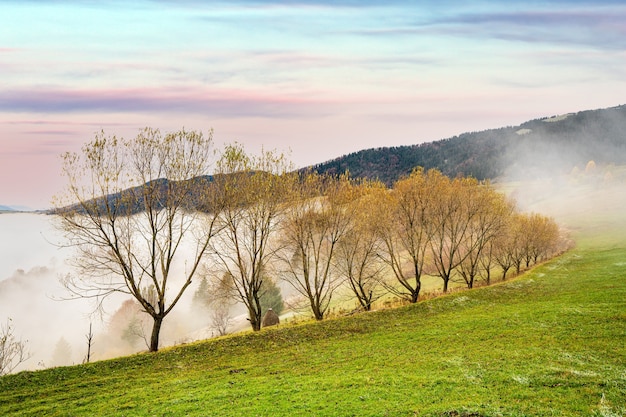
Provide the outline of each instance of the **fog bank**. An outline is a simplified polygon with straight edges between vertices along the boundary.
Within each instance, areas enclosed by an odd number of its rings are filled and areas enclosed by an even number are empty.
[[[150,317],[141,311],[129,296],[119,295],[107,298],[103,314],[95,314],[93,301],[85,299],[70,300],[70,293],[59,283],[62,276],[72,271],[66,260],[73,255],[70,248],[58,248],[63,241],[62,236],[53,224],[55,217],[41,214],[27,213],[2,213],[0,217],[0,251],[2,258],[0,265],[0,321],[4,322],[11,317],[16,337],[26,341],[32,357],[14,371],[39,369],[52,366],[82,363],[86,359],[89,328],[92,323],[93,340],[91,357],[94,361],[147,350],[142,334],[149,335],[152,322]],[[192,300],[199,280],[195,281],[173,311],[165,320],[161,335],[161,347],[216,336],[215,332],[210,328],[210,312],[192,310]],[[244,317],[233,318],[229,331],[245,328],[246,324]],[[232,316],[242,313],[236,307],[232,309]]]

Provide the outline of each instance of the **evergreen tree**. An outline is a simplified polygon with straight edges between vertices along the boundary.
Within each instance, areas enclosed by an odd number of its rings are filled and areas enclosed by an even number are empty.
[[[193,304],[193,309],[196,311],[202,311],[203,313],[209,310],[211,304],[210,295],[210,286],[208,280],[204,276],[200,282],[198,287],[194,294],[192,302]]]
[[[72,364],[72,349],[69,343],[65,338],[61,337],[57,343],[54,350],[52,354],[51,363],[52,366],[64,366]]]
[[[284,309],[284,304],[280,288],[276,284],[273,279],[265,279],[262,286],[261,291],[260,300],[262,311],[265,312],[270,308],[278,315],[280,315]]]

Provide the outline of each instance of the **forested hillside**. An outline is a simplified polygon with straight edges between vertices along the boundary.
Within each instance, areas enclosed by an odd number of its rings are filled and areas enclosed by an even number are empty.
[[[508,174],[541,175],[546,172],[568,172],[575,166],[583,167],[590,160],[600,163],[626,164],[626,105],[606,109],[583,111],[566,115],[542,118],[526,122],[521,125],[468,133],[439,141],[410,146],[385,147],[360,151],[311,167],[319,173],[342,173],[348,170],[352,176],[379,179],[388,184],[409,173],[418,165],[427,169],[436,168],[449,176],[472,176],[478,179],[494,179]]]

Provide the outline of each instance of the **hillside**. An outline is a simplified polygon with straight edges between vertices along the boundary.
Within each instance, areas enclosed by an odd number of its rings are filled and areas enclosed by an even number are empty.
[[[0,377],[0,415],[98,416],[237,416],[241,415],[278,416],[306,415],[411,416],[617,416],[626,414],[626,286],[624,275],[626,249],[623,184],[621,180],[601,186],[587,178],[566,191],[560,183],[536,197],[536,184],[516,184],[534,194],[530,209],[555,216],[569,228],[577,242],[577,248],[516,278],[492,286],[461,292],[399,308],[314,323],[288,325],[165,349],[155,354],[143,354],[78,366],[22,373]],[[571,117],[546,122],[541,120],[520,129],[536,129]],[[524,131],[518,137],[527,138],[533,133]],[[616,141],[614,149],[624,145]],[[580,152],[572,145],[572,153]]]
[[[98,416],[237,416],[244,415],[273,416],[311,415],[364,416],[524,416],[623,415],[626,411],[626,367],[626,282],[623,278],[623,261],[626,254],[623,236],[614,235],[601,246],[575,250],[516,279],[490,287],[466,291],[404,307],[318,323],[282,327],[206,341],[162,351],[84,365],[11,375],[0,378],[0,415]]]
[[[439,141],[410,146],[385,147],[360,151],[311,167],[318,172],[341,173],[348,171],[355,177],[377,178],[388,184],[409,173],[414,167],[435,168],[452,177],[459,175],[472,176],[478,179],[495,179],[504,176],[516,176],[522,172],[527,179],[529,175],[538,177],[546,173],[568,173],[575,165],[582,169],[589,160],[604,164],[626,164],[626,105],[606,109],[583,111],[576,113],[527,121],[521,125],[468,133]]]

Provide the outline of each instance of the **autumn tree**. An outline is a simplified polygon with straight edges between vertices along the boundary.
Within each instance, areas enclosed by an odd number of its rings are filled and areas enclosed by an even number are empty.
[[[222,275],[230,279],[232,295],[246,306],[251,327],[256,331],[260,330],[262,318],[261,292],[265,278],[269,272],[277,250],[273,240],[278,228],[278,222],[288,204],[294,185],[297,181],[297,174],[293,173],[291,165],[284,155],[271,151],[264,151],[257,157],[248,155],[240,145],[234,144],[226,147],[217,165],[217,170],[214,180],[216,196],[224,210],[220,217],[224,229],[212,246],[212,252],[222,271]]]
[[[315,173],[309,173],[298,185],[298,198],[285,214],[282,220],[281,235],[283,278],[307,301],[316,320],[322,320],[330,304],[335,290],[340,283],[339,276],[333,265],[339,242],[351,228],[353,214],[349,203],[354,199],[355,188],[346,176],[336,178]]]
[[[539,256],[543,254],[547,255],[551,247],[556,244],[556,239],[558,239],[558,226],[551,219],[536,213],[518,213],[515,217],[513,225],[514,242],[510,249],[512,254],[514,265],[518,274],[522,271],[523,268],[528,268],[533,262],[537,262]],[[552,241],[551,236],[555,236],[555,241]]]
[[[65,234],[68,245],[76,249],[76,256],[72,259],[77,273],[66,276],[64,283],[74,296],[95,298],[99,303],[110,294],[122,293],[131,295],[152,319],[152,329],[149,344],[149,351],[158,351],[159,335],[164,319],[175,307],[194,278],[211,240],[218,230],[219,207],[211,200],[211,210],[197,211],[196,203],[201,200],[206,204],[212,194],[209,183],[202,178],[207,175],[211,159],[212,131],[206,136],[199,132],[186,130],[165,134],[155,129],[145,128],[135,138],[127,140],[100,133],[79,152],[63,154],[63,173],[67,182],[66,193],[55,202],[60,228]]]
[[[382,242],[375,231],[379,220],[377,211],[372,209],[376,203],[376,193],[386,191],[382,183],[365,181],[357,185],[359,189],[358,196],[351,204],[352,225],[338,244],[335,264],[337,268],[338,273],[342,275],[363,310],[370,311],[373,303],[384,294],[380,291],[382,277],[385,266],[379,259],[379,254],[382,249]]]
[[[100,342],[98,350],[114,351],[116,354],[136,350],[142,344],[149,348],[150,325],[151,319],[143,310],[140,304],[133,298],[127,298],[119,307],[116,311],[111,314],[107,321],[107,333],[105,339],[103,340],[104,346]],[[119,344],[121,340],[125,344]]]
[[[443,282],[443,292],[447,292],[452,278],[457,268],[472,252],[477,242],[471,240],[470,226],[480,211],[479,198],[476,197],[477,181],[471,178],[456,178],[452,180],[439,173],[435,176],[436,182],[435,186],[437,198],[433,210],[431,219],[433,233],[431,234],[430,249],[433,263],[439,276]]]
[[[479,259],[480,267],[482,270],[482,276],[488,286],[491,284],[492,272],[495,268],[497,264],[495,260],[495,242],[496,238],[494,237],[488,241],[484,249],[483,254]]]
[[[516,212],[509,216],[501,233],[496,237],[494,247],[494,258],[502,271],[502,280],[506,278],[507,272],[514,267],[518,275],[524,267],[528,268],[533,263],[537,263],[540,259],[544,259],[556,253],[560,248],[559,244],[562,242],[560,230],[556,222],[551,218],[535,213],[520,213]]]
[[[558,244],[560,237],[560,233],[558,225],[553,219],[537,213],[531,213],[526,216],[526,225],[525,229],[527,232],[525,262],[527,268],[532,263],[536,264],[539,260],[547,258],[557,251]]]
[[[399,285],[386,285],[387,289],[394,294],[413,303],[417,302],[421,288],[421,279],[423,274],[429,246],[433,232],[432,219],[434,204],[441,191],[440,183],[447,181],[447,178],[437,171],[432,170],[425,172],[421,168],[415,170],[409,177],[396,182],[391,192],[379,191],[378,195],[377,204],[373,205],[377,212],[377,232],[383,244],[380,256],[391,270]]]
[[[464,196],[465,200],[464,204],[468,214],[468,228],[464,237],[461,241],[461,261],[458,266],[459,273],[465,282],[468,288],[473,288],[476,278],[484,273],[489,277],[492,258],[492,243],[503,230],[507,219],[513,210],[513,206],[508,202],[503,194],[497,192],[488,184],[469,184]]]
[[[521,243],[524,238],[524,232],[521,220],[523,216],[519,213],[514,212],[506,218],[503,224],[503,228],[500,233],[496,236],[493,242],[492,252],[495,261],[502,271],[502,275],[501,279],[505,280],[508,272],[511,268],[516,267],[516,273],[520,272],[523,255]]]
[[[509,242],[510,246],[509,247],[515,268],[516,274],[519,275],[522,270],[524,261],[526,259],[530,249],[530,241],[528,237],[527,230],[529,224],[527,215],[522,213],[517,213],[514,219],[512,232],[513,240]]]

